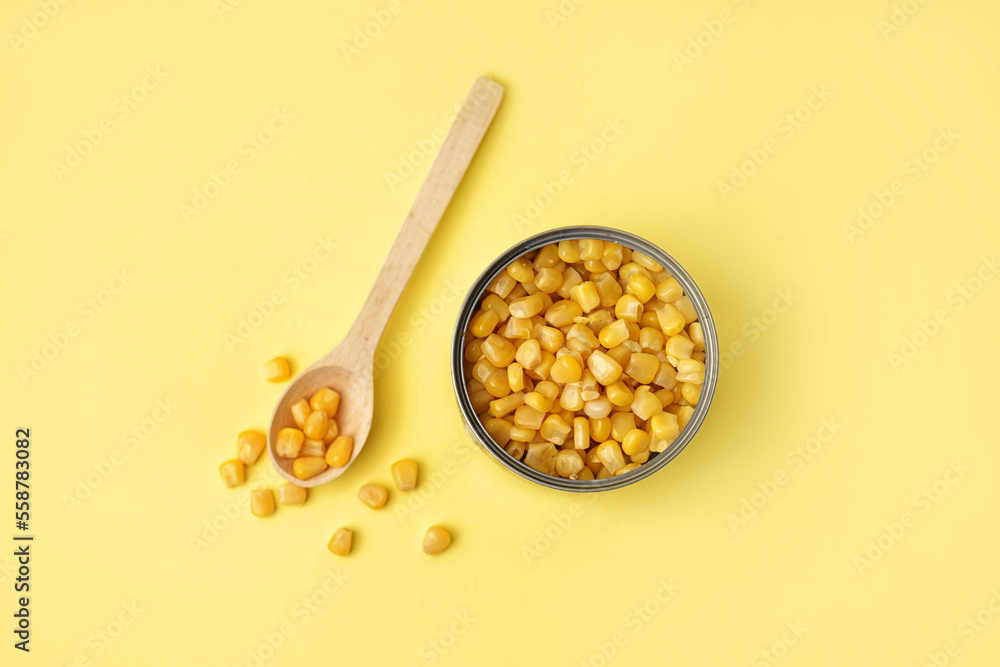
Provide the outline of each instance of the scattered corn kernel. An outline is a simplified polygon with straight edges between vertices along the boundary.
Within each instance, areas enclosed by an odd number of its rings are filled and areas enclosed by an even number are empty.
[[[346,556],[351,553],[353,545],[353,530],[346,528],[340,528],[332,536],[328,544],[328,549],[334,554],[340,556]]]
[[[358,498],[365,504],[373,509],[379,509],[385,505],[388,497],[388,490],[383,486],[372,484],[366,484],[359,489]]]
[[[263,364],[262,369],[265,380],[269,382],[281,382],[289,379],[291,374],[288,361],[282,357],[276,357]]]
[[[237,440],[237,457],[244,465],[250,465],[256,462],[266,445],[266,438],[264,434],[260,432],[247,430],[239,433]]]
[[[250,504],[252,513],[256,516],[261,517],[267,517],[274,513],[275,507],[274,495],[268,487],[263,489],[256,489],[251,493]]]
[[[412,490],[416,487],[418,475],[418,466],[415,461],[407,459],[402,459],[394,463],[391,468],[391,472],[395,486],[400,491],[408,491]]]
[[[450,533],[445,528],[436,525],[430,527],[426,533],[422,545],[422,549],[426,554],[435,555],[440,553],[449,547],[452,540]]]
[[[220,465],[220,474],[224,484],[230,488],[240,485],[245,481],[245,470],[243,462],[239,460],[229,460]]]
[[[306,501],[308,493],[306,488],[290,483],[285,483],[280,485],[276,488],[277,502],[283,505],[301,505]]]

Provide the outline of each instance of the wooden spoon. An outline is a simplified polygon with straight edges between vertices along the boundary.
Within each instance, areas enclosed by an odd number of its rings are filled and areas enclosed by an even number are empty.
[[[339,477],[355,460],[363,448],[372,423],[374,394],[373,389],[374,352],[393,309],[427,243],[448,205],[497,110],[503,95],[503,86],[485,77],[479,77],[472,86],[423,184],[358,317],[345,338],[337,347],[314,363],[290,383],[274,409],[268,434],[268,450],[273,464],[282,477],[300,486],[314,487]],[[295,426],[290,410],[291,405],[303,398],[307,400],[321,387],[329,387],[341,393],[341,402],[336,417],[340,433],[354,437],[354,448],[348,464],[338,468],[328,468],[318,475],[306,480],[297,479],[292,472],[293,459],[278,457],[275,448],[279,430]]]

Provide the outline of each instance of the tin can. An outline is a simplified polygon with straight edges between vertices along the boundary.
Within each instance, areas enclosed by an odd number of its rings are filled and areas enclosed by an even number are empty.
[[[616,229],[598,226],[572,226],[550,230],[530,237],[513,246],[496,258],[474,282],[463,301],[455,326],[452,343],[451,368],[454,390],[464,422],[471,435],[502,465],[523,478],[550,488],[576,492],[594,492],[619,488],[646,478],[662,468],[678,455],[693,438],[706,417],[712,401],[719,373],[719,352],[717,334],[708,305],[695,282],[683,267],[661,248],[638,236]],[[550,244],[577,239],[598,239],[617,243],[627,248],[640,251],[655,260],[680,284],[696,310],[705,340],[705,379],[698,403],[690,419],[676,439],[662,452],[653,454],[646,463],[629,473],[598,480],[572,480],[542,473],[515,459],[493,440],[473,410],[465,385],[463,366],[469,320],[476,312],[488,285],[514,260],[529,252]]]

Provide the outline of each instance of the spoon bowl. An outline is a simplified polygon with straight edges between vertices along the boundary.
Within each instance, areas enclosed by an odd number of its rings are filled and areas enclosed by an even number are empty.
[[[479,77],[470,89],[381,269],[356,321],[341,344],[301,373],[286,389],[276,405],[268,431],[267,446],[272,463],[282,477],[298,486],[315,487],[339,477],[354,462],[364,446],[372,424],[374,395],[373,384],[375,349],[395,305],[433,232],[447,207],[496,113],[503,95],[503,86],[485,77]],[[354,445],[348,464],[337,468],[328,468],[308,479],[298,479],[293,472],[294,459],[279,457],[276,452],[278,434],[284,428],[297,428],[291,413],[291,406],[302,398],[309,400],[316,390],[328,387],[338,392],[342,398],[335,418],[341,434],[353,437]]]

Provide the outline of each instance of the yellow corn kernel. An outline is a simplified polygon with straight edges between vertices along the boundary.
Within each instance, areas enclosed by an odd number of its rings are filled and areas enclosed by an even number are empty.
[[[274,513],[275,509],[275,505],[273,493],[268,487],[263,489],[256,489],[251,492],[250,503],[251,510],[254,515],[260,517],[267,517]]]
[[[511,440],[504,448],[507,453],[516,459],[520,461],[524,456],[527,446],[525,442]]]
[[[331,418],[335,417],[339,408],[341,397],[338,392],[328,387],[324,387],[316,391],[310,399],[310,408],[314,411],[319,411],[324,413]]]
[[[560,259],[558,252],[558,246],[555,244],[549,244],[539,249],[533,261],[533,267],[537,270],[552,267],[559,263]]]
[[[569,327],[566,336],[567,342],[576,340],[581,342],[589,349],[597,348],[600,344],[599,337],[586,325],[582,323],[575,323]]]
[[[704,351],[706,349],[703,328],[701,322],[692,322],[688,327],[688,335],[694,344],[694,350],[700,352]]]
[[[489,410],[491,415],[498,418],[510,413],[524,403],[524,392],[515,392],[505,397],[494,400],[489,403]]]
[[[535,368],[526,370],[526,373],[531,377],[537,380],[545,380],[547,379],[552,366],[556,360],[555,355],[547,351],[541,351],[541,360]]]
[[[596,239],[581,239],[579,242],[579,257],[581,261],[590,260],[599,260],[603,257],[604,247],[604,241]]]
[[[496,294],[491,293],[484,298],[481,304],[481,310],[490,310],[496,313],[500,322],[505,321],[509,316],[509,310],[507,302],[502,298]]]
[[[496,312],[492,310],[479,310],[472,318],[469,326],[469,330],[474,336],[484,338],[493,332],[500,320]]]
[[[639,463],[632,462],[624,465],[616,471],[613,475],[618,476],[629,473],[636,469],[640,467]]]
[[[591,481],[595,479],[594,475],[590,468],[585,466],[579,471],[575,475],[571,475],[569,479],[573,479],[581,481]]]
[[[531,261],[523,257],[513,260],[513,262],[506,268],[508,274],[520,283],[528,283],[533,280],[534,274]]]
[[[501,447],[506,445],[510,440],[510,432],[512,425],[509,421],[497,418],[491,418],[484,423],[484,427],[492,439]]]
[[[662,271],[663,267],[653,259],[640,251],[633,250],[632,255],[632,261],[649,270],[655,272]]]
[[[645,308],[638,322],[642,327],[650,327],[659,330],[659,321],[655,309],[658,305]]]
[[[623,294],[618,300],[615,305],[615,316],[620,319],[633,322],[638,322],[644,309],[643,304],[634,294]]]
[[[493,280],[487,288],[487,290],[499,296],[500,298],[505,299],[512,290],[517,282],[509,273],[503,271]]]
[[[615,271],[619,269],[622,263],[624,255],[623,248],[620,244],[612,242],[604,242],[604,249],[601,260],[606,269],[610,271]]]
[[[373,509],[381,509],[385,504],[388,497],[388,491],[384,486],[373,484],[365,484],[360,487],[358,494],[358,498],[366,505]]]
[[[559,404],[562,409],[573,412],[579,411],[583,408],[584,402],[582,398],[579,384],[574,382],[564,385],[562,392],[559,398]]]
[[[269,382],[281,382],[287,380],[291,375],[288,361],[282,357],[276,357],[263,364],[262,368],[264,379]]]
[[[576,450],[572,449],[563,449],[556,454],[555,461],[555,471],[560,477],[571,478],[584,468],[584,460]]]
[[[631,457],[633,457],[649,450],[650,436],[646,431],[637,428],[629,431],[625,436],[622,442],[622,448],[623,452]]]
[[[685,427],[692,416],[694,412],[694,408],[687,406],[683,406],[677,411],[678,424],[681,431]]]
[[[659,325],[663,333],[667,336],[673,336],[682,331],[686,323],[683,316],[674,305],[667,303],[660,306],[657,312]]]
[[[329,417],[324,411],[312,411],[306,421],[302,430],[307,438],[315,440],[321,440],[326,436],[329,426]]]
[[[570,289],[570,296],[571,300],[579,305],[583,312],[589,312],[600,305],[601,300],[600,295],[594,282],[590,281],[585,281],[580,284]]]
[[[539,342],[542,349],[554,354],[558,350],[562,347],[565,340],[565,335],[559,329],[549,326],[544,326],[540,328]]]
[[[600,469],[595,478],[598,480],[606,479],[612,477],[613,473],[609,472],[608,469],[601,465]]]
[[[701,390],[703,385],[685,382],[686,383],[681,384],[681,396],[691,404],[693,405],[697,405],[700,397]]]
[[[638,342],[642,350],[654,353],[662,350],[664,346],[664,337],[660,330],[650,327],[641,327]]]
[[[293,474],[298,478],[303,480],[312,478],[327,469],[327,465],[323,457],[315,456],[299,456],[293,462]]]
[[[617,362],[623,369],[628,366],[632,353],[628,347],[624,344],[608,349],[606,355]]]
[[[558,243],[558,255],[559,259],[569,264],[580,262],[580,243],[576,240],[565,240]]]
[[[598,275],[592,278],[600,297],[600,305],[604,308],[608,308],[614,306],[623,293],[622,287],[618,282],[613,274],[605,272]]]
[[[578,416],[573,419],[573,447],[578,450],[587,450],[590,446],[590,422],[586,417]]]
[[[641,384],[648,384],[652,382],[655,377],[660,365],[660,362],[655,355],[647,353],[636,353],[631,355],[628,364],[625,369],[625,373]]]
[[[516,361],[521,364],[524,369],[529,370],[534,368],[541,362],[542,358],[541,353],[542,353],[539,341],[534,339],[528,339],[517,348],[515,356]]]
[[[542,268],[537,272],[534,282],[535,285],[542,293],[549,294],[555,293],[563,283],[563,273],[553,268]]]
[[[653,416],[662,412],[664,407],[646,385],[641,385],[635,391],[633,401],[630,407],[636,416],[643,420],[647,420]]]
[[[512,391],[518,392],[524,390],[524,375],[523,368],[520,363],[512,363],[507,366],[507,381],[508,385]]]
[[[247,430],[239,433],[237,440],[237,457],[242,464],[249,465],[255,463],[266,446],[266,436],[262,433],[258,431]]]
[[[483,387],[495,398],[502,398],[510,393],[510,387],[508,382],[506,369],[498,369],[488,377]]]
[[[512,317],[523,318],[530,318],[542,312],[545,305],[545,301],[541,294],[538,293],[520,298],[513,301],[509,304],[509,310]]]
[[[353,530],[346,528],[339,528],[332,536],[328,544],[328,548],[331,553],[340,556],[346,556],[351,553],[353,545]]]
[[[665,353],[670,356],[680,359],[689,359],[694,347],[694,343],[689,339],[682,335],[672,335],[666,342],[665,349]]]
[[[550,475],[554,473],[557,450],[555,446],[550,442],[543,442],[541,443],[532,443],[528,444],[524,462],[528,466],[536,470]]]
[[[477,415],[482,413],[489,409],[494,398],[491,394],[484,389],[474,392],[470,392],[469,397],[471,403],[474,411]]]
[[[582,366],[578,360],[569,354],[556,359],[550,371],[550,376],[554,382],[562,384],[579,381],[582,375]]]
[[[301,429],[303,428],[312,410],[308,403],[305,399],[301,399],[293,404],[290,409],[294,421],[297,427]]]
[[[514,425],[511,427],[510,434],[511,440],[520,442],[529,443],[533,441],[537,432],[534,430]]]
[[[665,412],[654,416],[650,419],[649,424],[650,430],[657,438],[671,442],[679,435],[680,429],[677,416],[670,413]]]
[[[674,401],[675,397],[673,391],[669,389],[662,388],[652,393],[660,400],[662,405],[667,406],[671,405]]]
[[[656,297],[665,303],[672,303],[684,295],[683,289],[675,278],[671,277],[656,285]]]
[[[478,338],[474,338],[465,348],[464,357],[467,362],[474,363],[480,359],[483,355],[481,349],[483,339]]]
[[[579,303],[568,299],[564,299],[555,302],[545,311],[544,318],[547,323],[552,326],[558,328],[573,324],[576,317],[582,316],[583,312],[582,308]]]
[[[612,384],[620,378],[623,370],[621,365],[611,357],[599,350],[594,350],[587,360],[587,366],[592,372],[598,383],[605,386]]]
[[[606,388],[606,395],[611,404],[617,406],[629,406],[633,397],[633,391],[622,381],[618,380]]]
[[[528,293],[525,285],[518,282],[507,296],[505,300],[509,303],[513,301],[524,296],[528,295]]]
[[[635,296],[638,300],[644,304],[654,296],[656,289],[651,280],[647,277],[640,274],[636,274],[629,278],[626,288],[626,292]]]
[[[572,429],[565,419],[559,415],[552,414],[546,417],[540,427],[539,431],[539,435],[546,440],[556,445],[562,445],[570,434]]]
[[[582,283],[583,279],[578,271],[571,267],[569,267],[563,271],[563,278],[562,283],[555,293],[564,299],[569,299],[570,295],[570,290],[574,287]]]
[[[321,440],[305,439],[299,453],[300,456],[314,456],[323,457],[325,453],[326,444]]]
[[[591,418],[589,421],[590,435],[591,439],[600,442],[606,441],[610,438],[611,428],[611,420],[607,417],[597,419]]]
[[[245,470],[243,462],[239,460],[229,460],[220,465],[219,471],[223,482],[227,487],[231,488],[242,484],[245,480]]]
[[[630,462],[634,463],[643,464],[647,462],[650,457],[651,453],[648,448],[641,452],[636,454],[629,457]]]
[[[559,387],[556,383],[546,380],[541,381],[535,386],[534,391],[541,394],[550,400],[554,402],[558,396],[560,391]]]
[[[278,486],[276,489],[277,503],[284,505],[300,505],[306,502],[308,493],[306,488],[290,483],[285,483]]]
[[[615,440],[621,443],[629,432],[637,428],[635,420],[635,416],[631,411],[615,412],[610,416],[612,428],[611,429],[611,439]]]
[[[408,459],[402,459],[394,463],[391,467],[391,472],[395,486],[400,491],[408,491],[412,490],[416,487],[418,475],[418,465],[415,461]]]
[[[545,414],[544,412],[537,410],[529,405],[522,405],[515,410],[514,417],[514,422],[515,426],[527,429],[537,430],[541,427]]]
[[[481,350],[486,359],[497,368],[505,367],[514,361],[516,349],[513,343],[506,339],[492,332],[482,343]]]
[[[629,339],[629,330],[627,320],[617,319],[601,329],[598,337],[601,345],[608,349],[618,346]]]
[[[639,274],[651,279],[652,275],[651,272],[646,268],[635,262],[630,260],[622,265],[619,270],[619,276],[622,283],[627,284],[629,279],[634,275]]]
[[[329,446],[325,455],[325,462],[332,468],[338,468],[346,465],[352,456],[354,444],[353,437],[345,435],[343,435],[336,438]]]
[[[436,555],[448,548],[452,540],[450,533],[443,527],[435,525],[430,527],[427,531],[423,540],[422,547],[423,552],[430,555]]]
[[[585,271],[589,273],[590,279],[593,280],[600,274],[608,270],[602,260],[598,259],[594,260],[584,260],[583,264]]]
[[[303,431],[293,428],[284,428],[279,431],[275,446],[275,453],[280,457],[289,458],[293,458],[297,457],[305,438]]]
[[[618,442],[611,440],[607,440],[597,446],[597,457],[605,468],[612,474],[625,465],[624,457]]]
[[[595,419],[599,419],[607,417],[611,412],[613,406],[605,395],[601,395],[597,398],[589,401],[585,401],[583,412],[589,417]]]
[[[694,359],[679,359],[677,366],[676,380],[679,382],[697,384],[703,384],[705,376],[705,365],[701,362]]]
[[[698,319],[697,312],[693,304],[688,296],[683,296],[672,303],[683,316],[687,324],[692,323]]]
[[[512,317],[507,320],[507,323],[503,331],[503,337],[510,339],[528,339],[531,333],[533,326],[531,320],[527,318],[516,318]]]
[[[653,380],[652,383],[661,387],[669,389],[673,389],[677,385],[676,376],[676,370],[668,363],[661,361],[659,368],[656,375]]]

